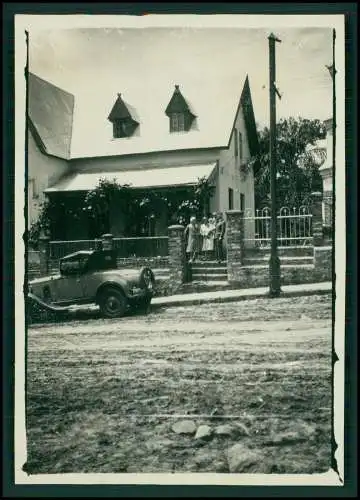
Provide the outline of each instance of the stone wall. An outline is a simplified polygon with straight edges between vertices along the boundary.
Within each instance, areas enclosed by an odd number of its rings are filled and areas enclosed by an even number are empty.
[[[244,223],[243,212],[238,210],[226,211],[226,238],[227,260],[228,282],[237,281],[236,276],[243,263],[244,245]]]
[[[332,256],[333,250],[331,246],[323,246],[319,247],[314,247],[314,263],[315,277],[314,281],[318,282],[319,281],[328,281],[332,280],[333,273],[333,269]]]
[[[185,249],[184,227],[181,225],[173,225],[168,228],[169,240],[169,271],[170,285],[175,293],[188,278],[188,268]]]
[[[293,267],[290,268],[280,267],[280,280],[281,286],[288,285],[292,285],[310,283],[331,281],[331,263],[326,267],[317,268],[314,266],[305,268]],[[239,267],[233,275],[230,283],[241,289],[261,287],[265,287],[270,285],[269,268],[265,266],[263,267]]]
[[[311,197],[312,199],[312,224],[313,242],[314,246],[318,246],[322,245],[323,241],[323,226],[322,203],[322,193],[318,192],[314,192]]]

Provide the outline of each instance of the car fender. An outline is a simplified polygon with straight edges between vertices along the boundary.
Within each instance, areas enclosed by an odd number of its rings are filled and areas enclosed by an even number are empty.
[[[127,283],[123,280],[118,279],[120,280],[111,280],[105,281],[99,285],[96,291],[96,298],[95,300],[97,304],[99,302],[99,298],[102,291],[103,290],[108,287],[113,287],[119,289],[128,298],[130,297],[129,290]]]
[[[53,291],[51,286],[53,281],[51,277],[44,277],[44,278],[31,281],[29,284],[28,288],[30,293],[32,293],[40,298],[43,298],[45,290],[47,290],[50,294],[51,295]]]

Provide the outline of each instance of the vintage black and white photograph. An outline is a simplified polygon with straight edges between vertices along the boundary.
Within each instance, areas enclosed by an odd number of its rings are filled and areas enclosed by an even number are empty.
[[[168,478],[184,472],[191,482],[214,484],[246,480],[251,484],[281,481],[339,485],[343,477],[343,375],[345,252],[344,26],[342,16],[251,16],[204,16],[110,16],[21,16],[16,22],[16,152],[18,249],[17,274],[19,312],[16,340],[17,390],[15,443],[17,474],[20,483],[66,481],[67,475],[79,475],[79,484],[89,477],[118,477],[125,483],[152,476]]]

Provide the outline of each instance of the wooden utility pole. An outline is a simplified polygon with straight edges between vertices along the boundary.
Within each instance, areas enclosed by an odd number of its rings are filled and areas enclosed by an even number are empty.
[[[332,72],[333,94],[333,117],[332,130],[333,134],[332,147],[332,161],[333,183],[333,216],[333,229],[335,226],[335,188],[334,190],[335,182],[335,176],[336,154],[336,76],[335,53],[335,48],[336,32],[333,28],[333,55]]]
[[[277,195],[276,191],[277,171],[276,148],[276,93],[279,97],[280,95],[276,87],[276,73],[275,50],[275,43],[281,41],[272,32],[268,38],[269,42],[269,82],[270,104],[270,184],[271,206],[271,251],[269,265],[270,282],[269,297],[277,297],[281,294],[280,279],[280,262],[278,254],[277,241],[277,206],[276,199]]]

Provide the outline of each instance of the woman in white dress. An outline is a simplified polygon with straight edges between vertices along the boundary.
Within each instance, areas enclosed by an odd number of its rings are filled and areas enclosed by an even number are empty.
[[[213,238],[211,238],[211,228],[208,219],[204,216],[200,229],[200,233],[202,237],[202,252],[204,259],[209,258],[211,253],[213,249]]]

